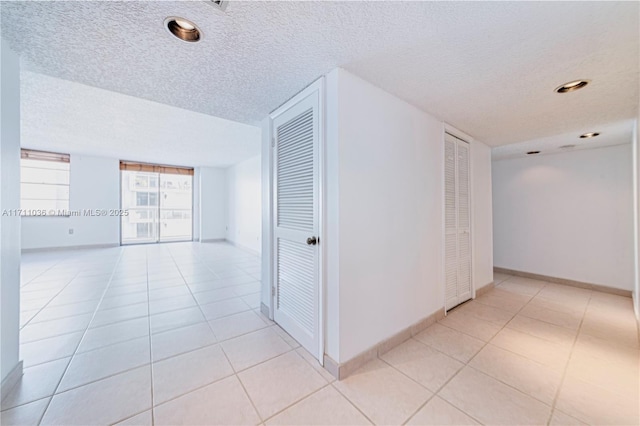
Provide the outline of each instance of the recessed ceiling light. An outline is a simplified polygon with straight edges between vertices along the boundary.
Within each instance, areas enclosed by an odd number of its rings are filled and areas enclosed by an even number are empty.
[[[175,17],[170,17],[165,20],[165,26],[170,33],[181,40],[188,42],[197,42],[201,40],[202,34],[195,24],[192,22],[183,18]]]
[[[542,151],[531,151],[527,152],[527,155],[533,155],[538,154]]]
[[[576,80],[574,81],[568,82],[560,86],[555,89],[555,92],[560,93],[565,93],[570,92],[581,89],[590,83],[590,80]]]
[[[599,136],[601,134],[598,132],[588,132],[590,133],[586,133],[579,136],[579,138],[591,138]]]
[[[573,144],[567,144],[569,145],[565,145],[558,147],[561,149],[569,149],[574,148],[577,146]]]

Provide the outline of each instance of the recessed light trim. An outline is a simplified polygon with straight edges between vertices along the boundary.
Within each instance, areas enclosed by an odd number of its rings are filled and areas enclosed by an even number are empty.
[[[579,138],[585,139],[586,138],[591,138],[599,136],[601,134],[598,132],[588,132],[590,133],[586,133],[579,136]]]
[[[533,155],[541,153],[541,151],[530,151],[525,154],[529,155]]]
[[[172,17],[165,18],[164,26],[172,35],[181,40],[187,42],[192,43],[200,41],[202,38],[202,33],[194,23],[186,19],[179,17]]]
[[[555,89],[555,92],[560,93],[566,93],[578,90],[583,88],[589,84],[590,80],[583,79],[579,80],[576,80],[562,84]]]

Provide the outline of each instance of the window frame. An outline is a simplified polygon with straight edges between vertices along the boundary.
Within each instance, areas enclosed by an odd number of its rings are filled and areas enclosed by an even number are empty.
[[[20,206],[21,216],[26,217],[67,217],[71,216],[70,206],[71,190],[70,179],[71,175],[70,158],[70,154],[59,153],[21,148],[20,177],[20,184],[21,188],[20,199]],[[34,185],[50,187],[54,186],[62,188],[67,188],[68,197],[65,199],[58,194],[53,199],[39,198],[24,199],[23,185]],[[63,173],[62,183],[57,183],[26,181],[24,170],[27,168],[37,170],[57,170]],[[59,169],[52,168],[40,167],[35,164],[24,163],[28,161],[64,163],[67,166]],[[54,209],[49,206],[36,206],[28,208],[25,207],[25,201],[32,203],[40,203],[53,202],[57,205]],[[64,205],[60,208],[56,207],[62,203]]]

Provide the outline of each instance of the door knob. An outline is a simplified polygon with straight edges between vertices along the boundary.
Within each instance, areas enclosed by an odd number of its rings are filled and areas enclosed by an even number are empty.
[[[318,241],[316,237],[314,236],[307,238],[306,242],[307,242],[308,245],[316,245]]]

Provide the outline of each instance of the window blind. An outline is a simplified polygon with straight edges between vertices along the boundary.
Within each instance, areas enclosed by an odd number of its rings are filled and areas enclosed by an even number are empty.
[[[194,170],[193,168],[177,166],[160,165],[145,163],[126,161],[121,160],[120,163],[120,170],[133,171],[150,172],[170,174],[187,175],[194,176]]]

